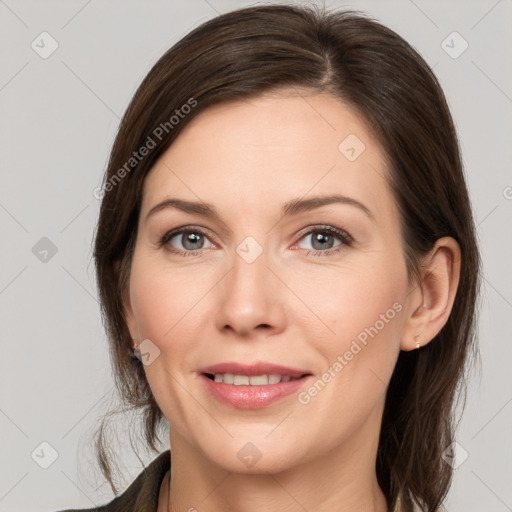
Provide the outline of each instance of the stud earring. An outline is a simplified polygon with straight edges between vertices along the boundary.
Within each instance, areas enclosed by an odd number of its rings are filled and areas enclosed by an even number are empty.
[[[135,341],[137,340],[132,340],[133,344],[132,346],[133,348],[133,354],[136,358],[140,359],[140,353],[139,344]]]
[[[416,349],[419,349],[421,345],[419,339],[419,334],[416,334],[415,337],[416,345]]]

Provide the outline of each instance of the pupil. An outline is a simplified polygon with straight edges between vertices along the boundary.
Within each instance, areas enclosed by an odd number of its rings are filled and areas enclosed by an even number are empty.
[[[190,244],[195,244],[200,239],[201,235],[199,235],[192,233],[188,233],[185,237],[184,247],[188,249],[194,250],[199,248],[201,247],[196,247],[194,246],[190,247]]]
[[[321,233],[317,233],[316,236],[313,237],[313,246],[315,246],[315,243],[318,242],[324,242],[327,240],[325,239],[331,238],[332,240],[332,235],[327,234],[327,235]],[[324,248],[325,250],[326,246],[325,242],[324,244],[319,247],[320,249]],[[330,244],[327,248],[330,248],[331,246]]]

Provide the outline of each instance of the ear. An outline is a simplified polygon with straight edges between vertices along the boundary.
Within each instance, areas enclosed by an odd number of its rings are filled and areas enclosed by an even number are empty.
[[[407,315],[404,325],[400,348],[407,351],[417,348],[417,342],[422,346],[428,344],[439,332],[446,323],[451,312],[458,287],[460,274],[461,254],[459,245],[456,240],[450,237],[444,237],[437,240],[431,251],[422,259],[421,276],[421,282],[413,284],[407,300]]]

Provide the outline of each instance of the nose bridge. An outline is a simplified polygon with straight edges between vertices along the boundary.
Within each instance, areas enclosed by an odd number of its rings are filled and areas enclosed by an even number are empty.
[[[248,236],[234,248],[231,270],[226,277],[222,290],[218,319],[220,328],[224,328],[228,325],[240,334],[246,334],[256,327],[263,325],[275,328],[279,326],[283,320],[280,302],[278,298],[278,284],[274,275],[267,267],[271,266],[271,252],[252,236]]]
[[[270,253],[267,247],[265,247],[252,236],[248,236],[235,247],[235,251],[232,262],[233,267],[229,279],[229,285],[231,296],[237,300],[240,305],[245,304],[240,309],[252,310],[261,309],[268,300],[268,280],[270,272],[267,267],[270,263]]]

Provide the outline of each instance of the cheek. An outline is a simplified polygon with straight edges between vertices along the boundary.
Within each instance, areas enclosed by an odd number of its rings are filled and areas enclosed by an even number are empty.
[[[136,272],[132,275],[130,287],[131,302],[139,331],[139,335],[143,338],[148,338],[158,345],[161,338],[169,327],[170,320],[169,313],[171,305],[167,303],[168,299],[164,294],[165,288],[164,283],[148,272],[138,274]]]
[[[385,390],[393,371],[399,350],[403,306],[402,300],[407,283],[398,264],[392,269],[386,265],[375,265],[357,269],[353,267],[339,274],[335,280],[317,276],[314,288],[311,282],[305,283],[301,292],[307,299],[307,303],[320,319],[308,334],[308,341],[323,360],[323,372],[315,383],[301,395],[301,403],[310,403],[317,417],[326,416],[326,422],[332,421],[349,429],[361,423],[383,398]],[[346,411],[351,411],[350,421],[346,415]]]
[[[190,271],[167,268],[156,258],[142,254],[138,257],[134,256],[130,280],[130,296],[133,309],[141,337],[150,338],[155,344],[160,345],[185,323],[204,293],[201,282],[205,288],[207,283],[190,275]]]
[[[208,302],[213,300],[211,290],[218,277],[207,270],[200,276],[189,268],[177,268],[168,264],[161,256],[157,258],[141,251],[139,255],[134,255],[130,280],[130,292],[133,311],[141,340],[148,339],[156,346],[155,350],[159,355],[152,364],[144,366],[147,379],[158,403],[175,413],[175,408],[181,405],[173,399],[180,393],[180,385],[171,377],[177,374],[187,374],[196,367],[201,354],[201,346],[197,343],[204,335],[201,329],[206,325],[210,326],[213,321],[212,305]],[[170,388],[175,391],[169,393]]]
[[[302,289],[296,282],[301,297],[306,297],[308,306],[319,318],[319,322],[309,311],[307,315],[313,319],[314,327],[308,331],[308,341],[323,361],[321,381],[314,384],[315,389],[306,390],[303,401],[316,400],[317,389],[324,389],[322,396],[313,406],[317,415],[332,414],[333,404],[338,411],[350,410],[353,417],[351,421],[354,425],[363,420],[381,399],[394,369],[399,350],[403,308],[402,301],[407,282],[405,273],[398,262],[391,266],[384,259],[379,262],[375,260],[372,265],[351,265],[338,271],[334,280],[332,271],[324,276],[319,272],[315,279],[304,281]],[[343,425],[348,419],[338,418]]]
[[[182,419],[187,417],[187,408],[180,379],[173,378],[184,369],[193,367],[194,352],[191,348],[191,340],[190,327],[201,308],[194,307],[205,293],[189,275],[165,268],[158,262],[145,255],[134,255],[130,280],[130,292],[133,311],[141,339],[149,339],[157,348],[159,352],[150,364],[144,366],[146,378],[157,403],[166,417],[171,419],[185,431],[187,425],[181,425]]]
[[[318,272],[308,274],[308,277],[296,277],[294,283],[290,286],[307,307],[307,316],[302,318],[311,318],[318,326],[313,341],[324,344],[328,351],[339,351],[357,337],[364,341],[366,330],[376,326],[379,331],[396,333],[399,329],[400,323],[395,320],[399,319],[400,302],[406,282],[397,264],[394,269],[375,261],[374,265],[354,266],[326,270],[321,268]]]

